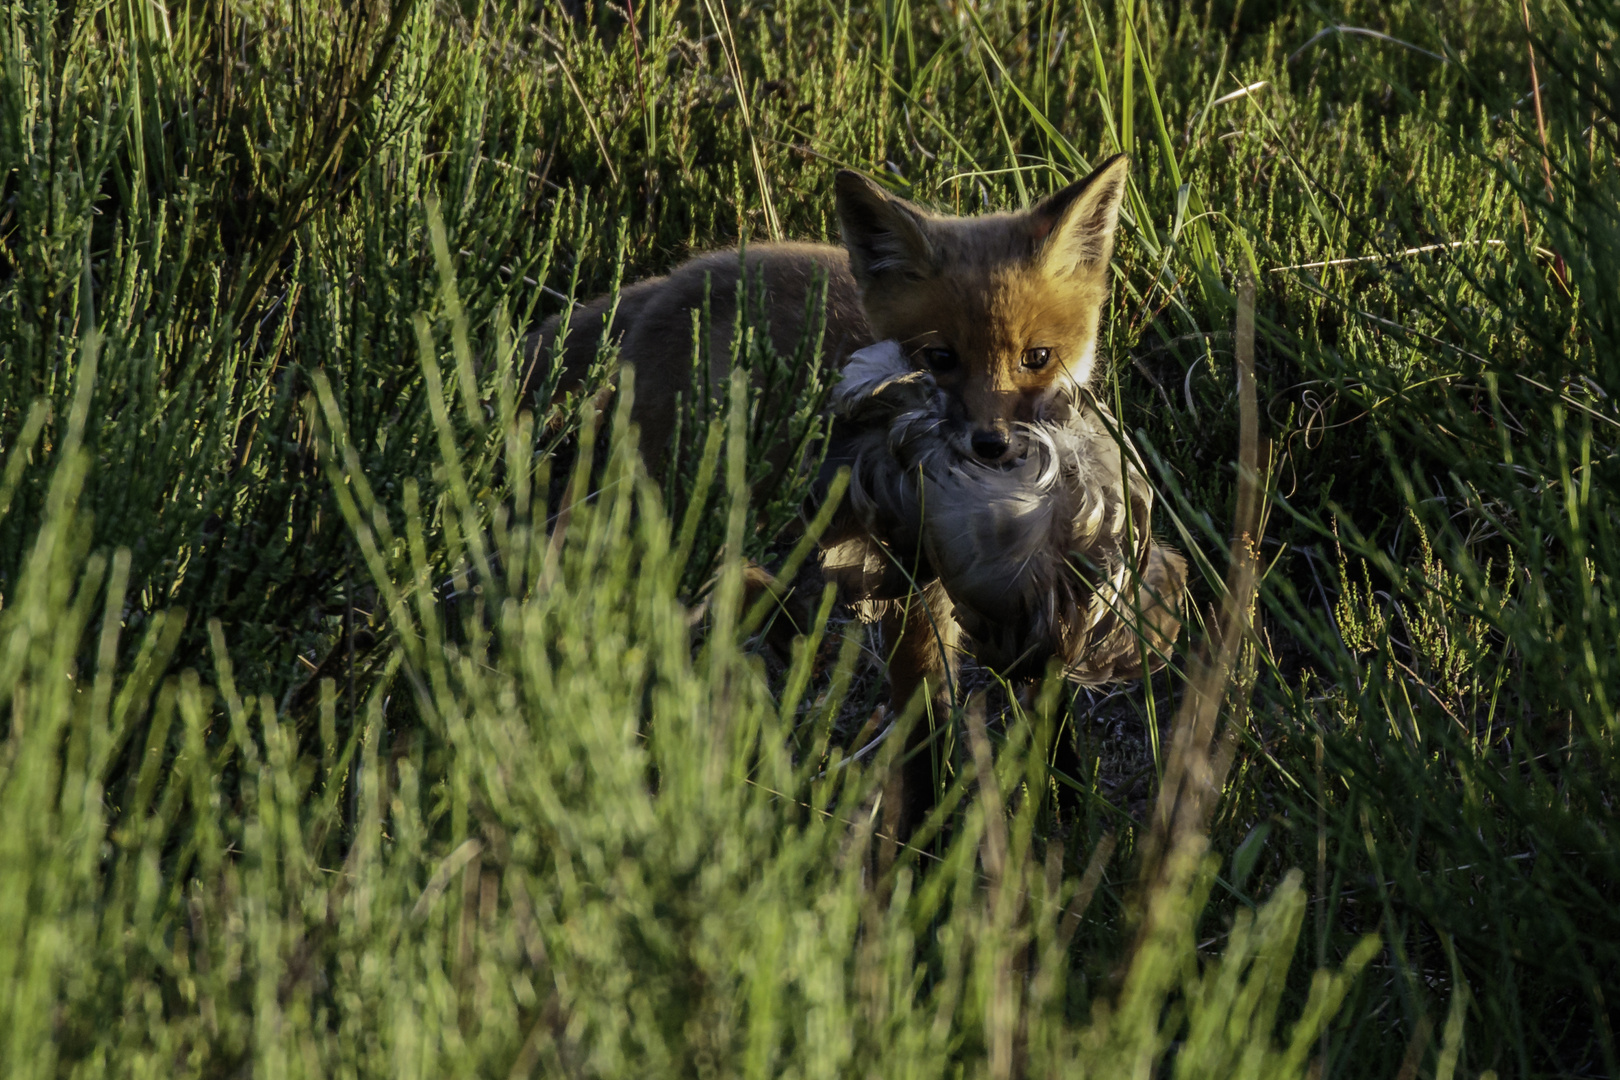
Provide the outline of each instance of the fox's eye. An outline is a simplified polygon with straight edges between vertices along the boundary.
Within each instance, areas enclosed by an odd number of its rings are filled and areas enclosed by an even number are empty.
[[[1052,350],[1047,347],[1037,347],[1025,350],[1022,359],[1022,366],[1030,370],[1039,370],[1045,367],[1050,360]]]
[[[921,350],[922,358],[930,370],[939,373],[947,373],[955,370],[958,365],[958,357],[953,350],[943,347],[929,347]]]

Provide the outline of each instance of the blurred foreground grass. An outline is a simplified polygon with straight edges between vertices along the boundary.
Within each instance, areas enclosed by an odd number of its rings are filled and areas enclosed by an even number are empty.
[[[1620,874],[1614,808],[1620,545],[1607,495],[1617,477],[1616,116],[1609,56],[1620,14],[1606,6],[1530,8],[1540,111],[1518,7],[1464,4],[1437,21],[1416,5],[752,4],[517,9],[448,4],[25,3],[0,14],[0,1051],[7,1074],[1120,1075],[1615,1076]],[[1107,391],[1151,455],[1173,538],[1195,555],[1200,607],[1222,600],[1238,475],[1231,327],[1240,275],[1259,281],[1258,397],[1269,451],[1258,601],[1221,717],[1231,760],[1210,827],[1153,862],[1149,810],[1173,764],[1168,718],[1189,695],[1184,670],[1104,696],[1045,686],[1028,707],[954,716],[940,832],[919,852],[884,843],[880,795],[898,738],[859,752],[844,719],[864,714],[860,629],[835,616],[785,667],[766,664],[739,631],[737,556],[783,557],[803,480],[760,471],[773,422],[739,395],[693,405],[710,461],[657,492],[611,436],[579,438],[580,402],[534,417],[514,398],[516,334],[562,304],[739,238],[828,236],[832,169],[846,163],[955,213],[1020,204],[1120,147],[1138,158],[1109,337]],[[708,622],[694,634],[685,600],[712,579]]]

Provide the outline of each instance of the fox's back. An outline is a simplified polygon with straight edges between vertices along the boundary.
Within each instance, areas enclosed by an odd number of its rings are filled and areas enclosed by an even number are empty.
[[[641,447],[650,467],[658,473],[674,422],[676,403],[691,385],[694,316],[708,306],[710,385],[716,390],[726,377],[741,274],[746,260],[750,294],[762,287],[764,310],[773,346],[782,354],[791,354],[814,325],[808,320],[825,287],[825,327],[821,344],[825,361],[837,367],[854,351],[873,342],[846,250],[826,244],[779,243],[716,251],[694,257],[667,274],[639,282],[622,290],[616,310],[607,296],[574,310],[568,318],[562,357],[561,389],[567,389],[583,378],[605,333],[618,341],[620,362],[636,369],[636,391],[631,417],[641,428]],[[546,367],[545,358],[563,324],[563,316],[554,316],[528,342],[531,393],[539,386],[534,373]],[[612,326],[603,325],[611,311]]]

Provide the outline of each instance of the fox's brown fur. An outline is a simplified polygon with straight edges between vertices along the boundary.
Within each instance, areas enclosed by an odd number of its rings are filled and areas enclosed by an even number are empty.
[[[727,358],[741,263],[736,249],[697,256],[662,276],[647,279],[621,290],[616,311],[610,297],[601,297],[572,312],[562,353],[563,371],[559,391],[571,390],[585,376],[603,337],[605,317],[614,312],[609,335],[618,342],[621,361],[636,368],[636,389],[631,419],[639,426],[642,452],[654,473],[661,473],[674,425],[677,395],[688,391],[691,379],[692,313],[704,307],[706,290],[711,301],[710,357]],[[847,259],[840,248],[820,244],[786,243],[751,246],[746,253],[751,277],[764,277],[772,342],[783,354],[791,354],[803,334],[807,299],[823,280],[827,289],[827,326],[824,342],[829,355],[838,360],[871,341]],[[528,369],[522,394],[526,397],[537,389],[562,318],[556,315],[526,342]],[[715,386],[721,385],[727,374],[717,366],[710,374]]]
[[[937,216],[887,194],[867,179],[846,170],[837,177],[837,207],[845,247],[796,243],[756,245],[747,250],[749,272],[764,277],[771,333],[776,347],[787,353],[800,341],[809,291],[824,277],[828,289],[825,352],[834,365],[876,340],[899,340],[922,367],[944,358],[933,349],[954,352],[954,363],[935,366],[935,377],[959,405],[954,426],[966,453],[976,432],[981,458],[1017,455],[1016,428],[1059,385],[1084,386],[1091,376],[1097,330],[1109,289],[1108,264],[1129,161],[1122,154],[1029,211],[964,218]],[[609,334],[618,339],[621,359],[636,368],[637,390],[633,411],[650,468],[659,471],[674,421],[676,395],[687,388],[691,369],[691,313],[710,295],[711,357],[726,357],[741,261],[734,249],[698,256],[665,275],[623,289]],[[563,350],[563,388],[581,379],[597,351],[612,298],[601,298],[573,312]],[[554,317],[530,342],[530,391],[561,321]],[[1024,363],[1030,351],[1051,350],[1039,368]]]
[[[1029,210],[964,218],[935,215],[895,197],[854,172],[840,172],[835,187],[843,246],[793,243],[751,246],[745,255],[751,277],[764,277],[770,333],[779,351],[790,352],[800,340],[810,291],[823,279],[827,288],[826,358],[837,367],[854,351],[880,340],[898,340],[917,366],[930,369],[950,400],[945,433],[959,452],[993,464],[1022,454],[1019,423],[1033,419],[1052,394],[1085,387],[1092,374],[1098,329],[1109,290],[1109,264],[1129,163],[1122,154]],[[582,379],[605,332],[618,341],[620,359],[637,370],[632,413],[650,469],[661,473],[674,424],[677,398],[691,378],[691,313],[710,297],[711,357],[727,357],[741,260],[734,249],[698,256],[667,274],[623,289],[611,326],[603,328],[611,303],[605,297],[573,312],[562,348],[564,390]],[[938,693],[956,657],[959,634],[942,588],[927,584],[883,617],[891,654],[891,703],[899,709],[925,684]],[[561,323],[556,317],[528,342],[530,368],[525,390],[533,393]],[[711,369],[708,376],[717,383],[726,372]]]

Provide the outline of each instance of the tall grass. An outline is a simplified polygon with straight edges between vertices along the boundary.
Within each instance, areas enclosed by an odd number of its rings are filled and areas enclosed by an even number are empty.
[[[1041,789],[1052,715],[1022,727],[995,760],[980,726],[953,838],[926,866],[879,843],[877,804],[898,738],[861,770],[826,748],[838,699],[778,701],[724,620],[739,602],[742,563],[730,561],[717,591],[720,625],[696,655],[677,588],[686,562],[629,442],[617,439],[598,500],[577,505],[553,534],[524,476],[499,540],[504,575],[484,581],[486,608],[465,641],[445,638],[416,482],[403,484],[405,545],[390,562],[385,510],[361,473],[329,381],[315,378],[337,500],[375,573],[396,637],[385,671],[356,712],[345,717],[327,680],[308,737],[265,695],[238,686],[223,625],[210,619],[216,685],[188,673],[159,682],[176,615],[148,633],[129,672],[117,671],[130,557],[85,556],[79,502],[89,455],[81,443],[94,368],[87,362],[27,574],[4,613],[10,726],[0,824],[5,840],[3,1019],[8,1073],[486,1074],[499,1071],[600,1075],[733,1074],[935,1076],[970,1063],[976,1072],[1112,1076],[1149,1070],[1185,1027],[1187,1065],[1241,1064],[1248,1076],[1300,1076],[1319,1032],[1378,943],[1370,938],[1338,974],[1321,973],[1284,1043],[1272,1039],[1305,901],[1296,873],[1253,918],[1243,913],[1219,959],[1198,964],[1194,935],[1213,869],[1196,841],[1175,846],[1112,1009],[1071,1016],[1067,945],[1098,882],[1064,877],[1061,856],[1034,843],[1042,802],[1015,792]],[[746,520],[743,402],[732,409],[730,533],[737,544]],[[76,655],[82,640],[99,641],[87,692],[75,689]],[[481,509],[469,501],[454,508],[462,538],[477,535]],[[508,429],[516,450],[532,434],[525,420]]]
[[[1605,6],[1531,8],[1540,125],[1520,9],[1470,4],[1437,23],[1418,5],[931,5],[582,5],[577,14],[469,4],[28,3],[0,15],[0,1050],[9,1072],[746,1074],[1613,1075],[1620,868],[1614,836],[1615,446],[1615,119],[1606,54],[1620,16]],[[1199,736],[1231,765],[1187,831],[1156,832],[1186,789],[1169,718],[1199,701],[1198,663],[1105,696],[1051,686],[998,714],[994,691],[954,717],[937,835],[920,851],[886,841],[880,796],[899,738],[857,755],[868,686],[861,636],[828,606],[786,664],[766,663],[740,633],[739,557],[781,557],[807,473],[773,472],[766,443],[814,441],[813,394],[779,414],[737,386],[691,408],[691,467],[655,490],[612,422],[595,435],[587,399],[516,401],[519,334],[544,316],[706,247],[773,236],[829,237],[831,170],[850,164],[954,213],[1020,204],[1121,148],[1137,158],[1107,339],[1107,392],[1151,461],[1170,533],[1199,570],[1193,601],[1239,633],[1194,626],[1182,652],[1230,672],[1218,729]],[[1256,279],[1258,442],[1242,438],[1232,327],[1242,275]],[[1234,532],[1252,539],[1257,599],[1245,606]],[[748,345],[752,367],[803,366]]]

